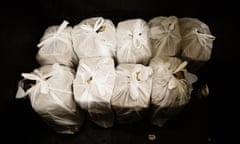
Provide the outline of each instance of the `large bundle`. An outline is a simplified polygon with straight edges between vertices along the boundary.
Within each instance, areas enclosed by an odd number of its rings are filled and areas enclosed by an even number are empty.
[[[71,134],[75,133],[83,123],[83,117],[75,103],[73,99],[72,87],[72,83],[74,78],[74,73],[72,69],[66,67],[60,66],[58,63],[53,65],[49,65],[40,67],[39,69],[35,69],[32,73],[24,73],[21,75],[25,78],[19,82],[18,92],[17,90],[16,98],[22,98],[28,96],[31,102],[32,107],[43,119],[45,121],[58,133],[62,133]],[[33,86],[29,87],[30,83]]]
[[[116,80],[113,94],[111,102],[113,108],[116,114],[116,118],[118,123],[128,123],[137,121],[143,118],[148,107],[150,102],[150,98],[152,86],[152,69],[149,67],[144,66],[140,64],[120,64],[116,69]]]
[[[114,119],[112,111],[110,102],[113,91],[115,80],[115,72],[113,59],[108,57],[98,57],[96,58],[82,58],[80,61],[77,72],[76,77],[74,81],[74,96],[76,101],[82,109],[86,110],[89,114],[89,118],[96,124],[105,128],[113,126]]]
[[[147,24],[144,20],[140,19],[129,19],[131,20],[126,20],[118,23],[117,28],[117,60],[119,64],[135,64],[135,63],[147,65],[152,55],[151,50],[151,45],[148,36],[148,31],[149,29]]]
[[[65,21],[59,26],[51,26],[46,29],[42,38],[41,39],[40,43],[38,44],[39,50],[36,57],[40,65],[44,65],[57,63],[62,64],[66,66],[70,66],[72,67],[76,65],[78,61],[77,62],[77,57],[74,52],[72,46],[71,33],[72,29],[71,27],[67,27],[68,23],[69,22]]]
[[[102,18],[103,17],[95,17],[93,18],[89,18],[82,21],[77,25],[73,27],[72,35],[73,47],[79,59],[87,57],[91,57],[104,56],[114,57],[115,56],[116,46],[115,27],[111,20]]]
[[[150,33],[150,38],[152,45],[153,57],[171,56],[175,56],[179,54],[181,47],[181,36],[178,22],[178,18],[174,16],[166,17],[160,16],[154,18],[149,21]]]
[[[172,57],[168,57],[166,58],[156,58],[151,60],[150,65],[153,69],[153,85],[151,98],[152,112],[152,123],[160,127],[164,125],[166,121],[174,115],[177,114],[182,107],[189,102],[192,89],[192,83],[196,82],[198,78],[194,75],[190,73],[189,74],[185,68],[187,63],[188,62],[182,62],[180,59]]]

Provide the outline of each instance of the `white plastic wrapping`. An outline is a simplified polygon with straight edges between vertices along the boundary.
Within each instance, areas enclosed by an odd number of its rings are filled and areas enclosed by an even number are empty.
[[[112,107],[116,114],[116,118],[118,123],[129,123],[137,121],[143,118],[148,107],[150,103],[150,98],[152,87],[152,69],[149,67],[144,66],[140,64],[121,64],[117,66],[116,71],[116,78],[113,95],[111,101]]]
[[[72,34],[73,46],[76,53],[79,58],[79,59],[87,57],[91,57],[104,56],[114,57],[115,56],[116,48],[116,30],[114,25],[111,20],[102,18],[103,17],[92,17],[94,18],[89,18],[82,21],[78,24],[74,26]]]
[[[198,61],[207,61],[210,59],[213,45],[213,42],[215,38],[211,33],[209,28],[206,24],[199,20],[195,18],[180,18],[179,21],[182,37],[182,52],[181,56],[189,60]]]
[[[149,34],[152,46],[152,49],[153,57],[172,56],[176,56],[180,53],[181,47],[181,35],[179,27],[178,18],[174,16],[167,17],[161,16],[153,18],[149,22],[149,28],[150,26]]]
[[[75,80],[74,81],[74,96],[76,101],[82,109],[86,110],[89,114],[89,118],[95,123],[100,126],[106,128],[113,126],[114,120],[113,111],[112,113],[110,101],[112,96],[115,80],[115,75],[114,62],[112,58],[108,57],[97,57],[95,58],[83,58],[80,60]]]
[[[83,20],[72,28],[66,20],[60,25],[51,26],[45,30],[44,34],[38,45],[39,49],[36,58],[41,67],[35,70],[31,73],[22,73],[24,79],[19,82],[16,98],[22,98],[27,96],[30,100],[32,107],[43,119],[48,124],[58,133],[73,134],[83,125],[83,114],[82,109],[88,112],[89,119],[99,126],[106,128],[113,126],[115,118],[118,123],[130,123],[143,119],[150,106],[152,124],[162,127],[166,122],[169,119],[179,112],[190,100],[193,87],[192,84],[197,81],[197,77],[189,72],[196,72],[202,64],[209,60],[212,52],[213,42],[215,38],[211,33],[208,26],[199,20],[194,18],[178,18],[174,16],[166,17],[161,16],[151,19],[148,23],[142,19],[130,19],[119,22],[116,29],[111,20],[100,17],[94,17]],[[26,83],[28,80],[33,83],[27,88]],[[118,61],[118,65],[115,70],[114,60]],[[76,73],[71,69],[78,65]]]
[[[193,74],[189,73],[185,68],[187,64],[186,60],[183,63],[180,59],[172,57],[167,57],[165,58],[155,58],[151,60],[150,65],[153,69],[153,83],[151,99],[152,117],[152,123],[155,125],[160,126],[160,127],[164,125],[166,121],[179,112],[183,106],[187,104],[189,102],[192,89],[192,83],[196,82],[197,81],[197,77]]]
[[[78,61],[76,54],[74,52],[72,45],[71,33],[72,29],[69,25],[67,28],[68,23],[69,22],[65,21],[59,26],[51,26],[46,29],[42,38],[41,39],[39,44],[37,45],[39,48],[36,58],[40,65],[44,65],[57,63],[72,67],[76,65]]]
[[[149,40],[148,33],[149,28],[147,24],[144,20],[140,19],[129,19],[131,20],[126,20],[118,23],[117,28],[117,60],[119,64],[142,64],[147,65],[152,55],[151,50],[151,45]]]
[[[58,133],[72,134],[76,132],[83,123],[83,119],[82,114],[73,99],[72,87],[72,83],[74,78],[74,71],[69,68],[61,66],[58,63],[53,65],[49,65],[40,67],[39,69],[35,69],[32,73],[21,73],[24,78],[23,80],[27,80],[35,81],[35,85],[25,91],[24,89],[24,85],[23,81],[19,81],[18,90],[15,98],[22,98],[28,96],[31,102],[33,108],[43,119],[48,124]]]

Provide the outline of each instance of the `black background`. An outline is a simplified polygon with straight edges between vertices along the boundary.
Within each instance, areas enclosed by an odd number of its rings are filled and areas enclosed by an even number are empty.
[[[240,95],[234,93],[239,84],[234,85],[233,82],[237,82],[238,75],[237,68],[238,64],[235,60],[238,54],[237,50],[239,46],[234,45],[237,34],[237,27],[233,25],[237,20],[237,10],[231,2],[220,2],[196,1],[184,2],[144,0],[101,0],[97,1],[91,0],[65,0],[19,1],[14,1],[10,0],[5,3],[1,2],[0,40],[1,83],[0,100],[1,124],[1,140],[7,140],[7,143],[14,141],[21,143],[42,143],[46,144],[51,143],[63,143],[112,144],[132,143],[145,144],[150,143],[173,144],[180,143],[187,144],[230,143],[231,139],[226,136],[231,132],[230,128],[234,128],[233,121],[238,114],[232,112],[238,106],[234,104],[233,97]],[[117,125],[109,129],[99,128],[87,120],[79,132],[72,136],[56,134],[42,121],[32,109],[28,101],[24,100],[16,100],[15,95],[17,88],[17,83],[21,78],[20,74],[23,72],[31,72],[34,68],[38,67],[35,57],[37,50],[37,45],[45,29],[49,26],[55,24],[60,24],[64,19],[69,21],[72,26],[78,23],[83,19],[96,16],[100,16],[111,19],[116,25],[119,21],[131,18],[142,18],[147,21],[156,16],[170,16],[172,15],[183,17],[192,17],[197,18],[209,25],[211,32],[217,38],[214,42],[213,50],[211,59],[197,74],[199,78],[197,85],[208,84],[210,89],[210,97],[201,100],[195,97],[192,100],[182,112],[171,120],[162,128],[155,127],[150,125],[147,118],[139,123],[124,125]],[[148,134],[155,134],[158,138],[154,141],[150,141],[146,138]]]

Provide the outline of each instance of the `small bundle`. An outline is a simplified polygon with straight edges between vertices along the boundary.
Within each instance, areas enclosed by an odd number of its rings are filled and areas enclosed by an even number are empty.
[[[117,60],[119,64],[142,64],[147,65],[152,55],[151,50],[151,45],[148,36],[148,32],[149,28],[147,24],[144,20],[140,19],[129,19],[131,20],[126,20],[118,23],[117,28]]]
[[[150,31],[149,32],[150,38],[152,45],[152,49],[153,57],[172,56],[176,56],[180,53],[181,47],[181,35],[178,22],[178,18],[174,16],[166,17],[160,16],[152,19],[149,22]]]
[[[72,88],[72,84],[74,77],[74,71],[68,67],[60,66],[58,63],[53,65],[49,65],[43,66],[38,69],[36,69],[31,73],[24,73],[21,75],[25,78],[19,82],[18,89],[16,96],[16,98],[22,98],[28,96],[30,100],[31,104],[33,108],[43,119],[48,124],[58,133],[70,134],[74,134],[79,128],[82,125],[83,121],[82,113],[79,110],[73,98]]]
[[[187,104],[189,102],[192,89],[192,83],[193,83],[197,81],[197,77],[196,76],[192,74],[187,72],[185,68],[187,64],[187,61],[183,62],[179,59],[174,57],[167,57],[165,58],[155,58],[151,60],[150,65],[153,69],[153,83],[151,99],[152,117],[152,123],[157,126],[162,127],[168,119],[169,119],[179,112],[183,106]]]
[[[116,44],[115,27],[111,20],[102,18],[103,17],[92,17],[94,18],[89,18],[82,21],[78,24],[79,25],[74,26],[72,34],[73,47],[79,59],[84,58],[93,57],[104,56],[113,57],[115,56],[116,48]]]
[[[75,80],[74,81],[74,96],[76,101],[80,107],[88,112],[90,120],[91,120],[98,125],[102,127],[107,128],[113,126],[114,118],[111,108],[111,106],[110,102],[113,91],[115,80],[115,75],[114,62],[112,58],[108,57],[97,57],[95,58],[83,58],[80,60]]]
[[[116,81],[115,83],[113,95],[111,101],[112,107],[116,114],[116,118],[118,123],[129,123],[137,121],[143,118],[148,107],[150,102],[150,98],[152,86],[152,69],[149,67],[144,66],[140,64],[120,64],[116,69]]]
[[[36,58],[40,65],[45,65],[57,63],[67,66],[73,67],[78,64],[76,63],[78,62],[77,57],[74,52],[72,45],[71,33],[72,29],[71,26],[67,27],[68,23],[69,22],[65,21],[59,26],[51,26],[46,29],[42,38],[41,38],[40,42],[37,46],[39,47],[39,50],[36,56]]]
[[[195,18],[180,18],[179,21],[181,31],[182,39],[182,52],[181,57],[186,60],[190,62],[191,66],[187,68],[192,71],[197,71],[204,63],[210,59],[213,45],[213,40],[214,42],[215,38],[211,33],[209,28],[206,24],[199,20]]]

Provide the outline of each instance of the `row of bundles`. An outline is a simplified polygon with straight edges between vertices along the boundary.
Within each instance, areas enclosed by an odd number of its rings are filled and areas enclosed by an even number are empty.
[[[68,26],[68,22],[64,21],[60,26],[52,26],[46,29],[44,34],[38,45],[39,49],[36,58],[41,66],[35,69],[30,73],[22,73],[23,79],[19,81],[16,97],[22,98],[27,96],[30,100],[33,108],[42,118],[48,124],[58,133],[74,134],[83,125],[84,119],[84,112],[87,112],[88,118],[96,124],[105,128],[112,127],[115,122],[120,123],[131,123],[142,119],[150,109],[152,124],[162,127],[166,122],[169,119],[179,112],[189,101],[193,88],[192,84],[198,80],[197,76],[191,73],[188,66],[192,62],[196,62],[194,66],[198,66],[199,62],[206,62],[211,56],[212,43],[215,37],[211,35],[210,31],[207,25],[197,19],[189,18],[179,18],[173,16],[169,17],[157,17],[152,19],[148,23],[142,19],[131,19],[119,22],[116,28],[111,20],[100,17],[89,18],[82,21],[73,27]]]
[[[117,62],[117,64],[125,63],[134,64],[136,63],[141,64],[148,65],[149,61],[152,57],[175,56],[188,61],[189,62],[205,62],[209,60],[211,56],[212,48],[215,37],[211,33],[208,26],[199,20],[194,18],[178,18],[174,16],[166,17],[159,16],[151,19],[148,23],[142,19],[132,19],[119,22],[116,28],[115,27],[111,20],[100,17],[85,19],[73,27],[67,26],[69,22],[65,21],[59,26],[50,26],[45,32],[38,47],[40,48],[37,55],[37,59],[41,65],[52,64],[56,62],[67,66],[74,67],[78,65],[79,59],[86,57],[95,57],[102,56],[113,57]]]

